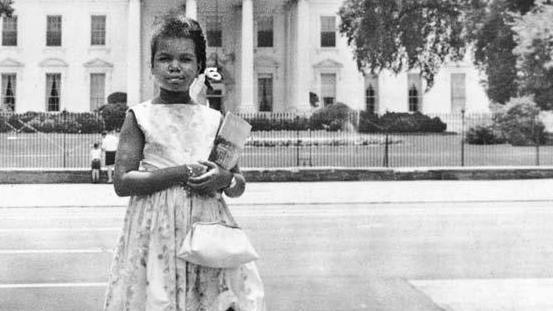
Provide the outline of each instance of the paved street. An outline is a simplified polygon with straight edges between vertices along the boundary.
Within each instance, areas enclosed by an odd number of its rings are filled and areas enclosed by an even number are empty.
[[[553,180],[518,180],[512,181],[327,182],[323,183],[251,183],[244,197],[230,201],[233,213],[248,233],[262,257],[258,263],[266,288],[268,310],[446,310],[450,311],[497,310],[553,310],[550,294],[553,289],[553,200]],[[0,185],[0,310],[57,310],[100,310],[112,249],[121,228],[126,199],[115,197],[110,185]]]

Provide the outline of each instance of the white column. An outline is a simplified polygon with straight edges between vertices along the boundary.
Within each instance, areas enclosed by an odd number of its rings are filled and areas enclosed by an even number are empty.
[[[295,110],[302,111],[307,111],[310,109],[309,98],[309,92],[310,74],[311,70],[310,63],[309,37],[310,31],[310,23],[309,4],[307,0],[298,0],[297,3],[296,38],[294,56],[296,59],[294,77],[294,84],[292,88],[294,101],[293,102]]]
[[[246,112],[252,112],[257,110],[255,105],[253,88],[254,86],[254,75],[253,32],[253,4],[252,0],[242,0],[242,12],[241,47],[241,69],[240,102],[238,105],[238,110]]]
[[[186,0],[186,17],[193,18],[191,19],[197,20],[197,1],[195,0]]]
[[[141,0],[129,0],[128,12],[127,55],[127,102],[129,106],[140,103],[141,101],[140,87],[141,83],[141,24]]]

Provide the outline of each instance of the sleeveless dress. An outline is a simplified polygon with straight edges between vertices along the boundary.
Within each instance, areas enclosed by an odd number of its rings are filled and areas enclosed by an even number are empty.
[[[104,311],[227,311],[257,311],[265,309],[263,286],[254,263],[249,263],[235,269],[219,269],[200,266],[188,263],[176,255],[192,222],[222,220],[230,224],[236,224],[220,193],[213,197],[203,196],[186,190],[181,186],[176,186],[148,195],[131,196],[124,220],[124,228],[115,251],[109,279]],[[207,159],[221,120],[221,113],[200,104],[154,104],[147,102],[130,107],[145,138],[145,144],[140,169],[149,171]]]

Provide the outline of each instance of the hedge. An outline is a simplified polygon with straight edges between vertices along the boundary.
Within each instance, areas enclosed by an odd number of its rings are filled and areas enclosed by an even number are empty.
[[[470,144],[483,145],[497,144],[501,144],[506,142],[506,140],[503,136],[500,131],[496,129],[493,125],[477,125],[472,127],[467,131],[466,136],[466,142]]]
[[[339,102],[338,103],[321,108],[315,111],[311,116],[309,120],[309,125],[312,130],[325,129],[330,131],[349,130],[356,127],[357,117],[357,112],[353,110],[348,106]]]
[[[259,131],[282,130],[307,130],[309,127],[309,118],[302,116],[290,117],[290,115],[284,114],[280,115],[246,115],[242,116],[252,127],[252,131]]]
[[[419,112],[410,113],[388,112],[381,116],[380,116],[363,111],[360,113],[359,122],[359,132],[365,133],[380,132],[388,131],[386,132],[410,133],[414,132],[429,133],[437,133],[444,132],[448,126],[437,117],[432,118]]]
[[[436,117],[432,118],[420,113],[389,113],[379,116],[362,111],[358,112],[351,109],[346,105],[339,103],[316,110],[311,116],[297,116],[288,113],[258,114],[238,114],[252,125],[252,131],[275,131],[282,130],[301,131],[309,129],[314,130],[341,131],[353,131],[357,130],[362,133],[397,132],[419,132],[438,133],[446,130],[446,124]],[[126,104],[121,103],[103,105],[97,113],[46,113],[28,112],[20,114],[14,114],[0,115],[0,132],[6,132],[14,129],[18,131],[29,132],[39,131],[44,132],[95,133],[105,130],[116,130],[120,129],[124,120],[127,108]]]
[[[53,114],[53,113],[28,112],[20,114],[10,114],[0,116],[0,132],[16,131],[30,133],[38,131],[45,133],[49,133],[53,132],[60,133],[97,133],[103,131],[105,127],[102,118],[97,114],[85,112],[83,113],[74,113],[66,112]]]

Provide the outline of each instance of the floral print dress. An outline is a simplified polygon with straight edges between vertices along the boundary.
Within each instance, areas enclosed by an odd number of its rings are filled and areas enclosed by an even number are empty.
[[[180,185],[148,195],[132,196],[125,216],[123,231],[118,243],[111,268],[104,309],[106,311],[224,311],[255,311],[264,310],[264,295],[262,283],[254,263],[249,263],[235,269],[215,269],[191,264],[175,256],[193,222],[222,220],[230,224],[235,223],[221,195],[213,197],[202,196],[186,190]],[[154,104],[147,102],[130,107],[146,140],[140,170],[153,170],[207,159],[221,119],[219,112],[199,104]]]

